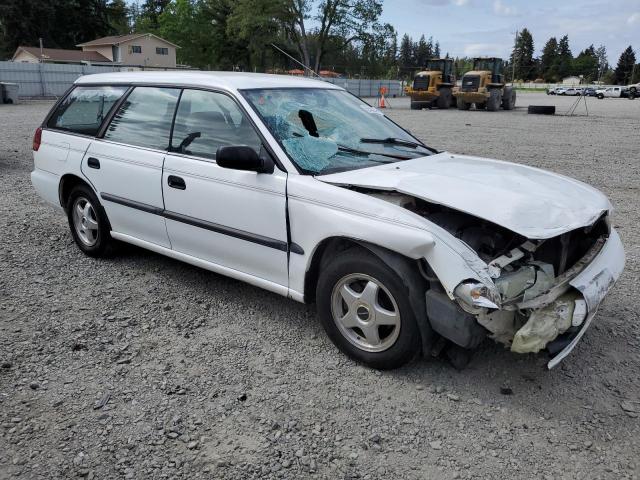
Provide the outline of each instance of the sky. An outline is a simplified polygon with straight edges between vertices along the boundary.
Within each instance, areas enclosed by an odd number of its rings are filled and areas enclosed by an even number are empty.
[[[432,36],[440,42],[442,55],[448,52],[451,56],[496,56],[507,58],[513,47],[515,32],[525,27],[532,33],[537,56],[546,42],[552,35],[558,39],[567,33],[574,56],[593,43],[596,48],[601,44],[607,48],[609,63],[615,66],[619,56],[626,47],[631,45],[640,58],[640,0],[528,0],[384,0],[382,22],[392,23],[401,37],[405,32],[417,41],[421,35]]]

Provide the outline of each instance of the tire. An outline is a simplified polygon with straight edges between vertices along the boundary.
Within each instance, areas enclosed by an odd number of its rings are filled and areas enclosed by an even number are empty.
[[[460,110],[469,110],[471,106],[471,104],[466,102],[461,98],[457,98],[457,108]]]
[[[534,114],[553,115],[555,114],[556,108],[555,106],[541,106],[531,105],[529,106],[528,107],[528,114]]]
[[[503,110],[512,110],[515,108],[516,98],[516,92],[513,88],[507,87],[505,90],[502,102]]]
[[[596,95],[599,100],[602,100],[604,97],[604,95],[600,93],[601,94],[598,94]]]
[[[452,94],[450,88],[444,88],[440,90],[440,94],[437,99],[436,104],[439,109],[447,109],[450,107]]]
[[[630,87],[630,89],[629,89],[631,93],[635,96],[637,95],[637,87],[633,86],[635,87]]]
[[[408,291],[397,274],[377,257],[366,251],[358,249],[350,249],[337,255],[326,263],[319,276],[316,297],[320,322],[331,340],[343,353],[355,360],[375,369],[390,369],[397,368],[412,360],[420,350],[421,338],[414,311],[410,303]],[[346,322],[341,322],[339,318],[345,318]],[[382,320],[385,324],[377,324]]]
[[[411,101],[410,108],[412,110],[421,110],[422,108],[422,107],[419,103]]]
[[[87,185],[77,185],[71,192],[66,207],[68,221],[72,236],[79,249],[88,256],[95,257],[105,257],[112,253],[113,241],[110,234],[110,224],[103,208],[94,192]]]
[[[502,99],[500,90],[494,89],[490,91],[489,97],[487,100],[487,111],[496,111],[499,109]]]

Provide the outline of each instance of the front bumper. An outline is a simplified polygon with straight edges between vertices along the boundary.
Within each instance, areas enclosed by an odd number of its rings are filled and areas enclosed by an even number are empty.
[[[568,283],[581,293],[587,305],[587,316],[580,330],[572,336],[566,339],[568,343],[549,361],[547,367],[551,369],[560,363],[573,349],[580,340],[590,325],[600,304],[622,273],[625,263],[624,249],[618,233],[613,228],[608,239],[602,249],[589,265],[588,265]]]
[[[414,91],[409,92],[410,99],[415,103],[420,102],[429,103],[434,101],[439,97],[439,93],[432,92],[426,91]]]
[[[489,97],[488,93],[472,92],[466,92],[460,91],[453,94],[457,99],[461,99],[467,103],[485,103]]]

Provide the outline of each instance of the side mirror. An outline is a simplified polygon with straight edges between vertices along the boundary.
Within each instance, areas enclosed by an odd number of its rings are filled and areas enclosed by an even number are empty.
[[[246,171],[253,171],[259,173],[273,173],[275,164],[268,152],[262,146],[259,155],[252,147],[242,145],[236,146],[221,146],[217,149],[216,156],[216,163],[221,167],[231,169]]]

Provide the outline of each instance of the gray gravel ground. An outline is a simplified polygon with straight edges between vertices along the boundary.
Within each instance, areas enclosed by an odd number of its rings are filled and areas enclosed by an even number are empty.
[[[616,205],[615,221],[627,249],[627,268],[587,335],[561,367],[547,372],[544,357],[515,355],[488,341],[481,347],[468,368],[460,373],[439,359],[420,359],[401,369],[382,373],[364,368],[343,357],[327,339],[315,317],[314,307],[301,305],[253,287],[132,247],[109,261],[85,258],[73,244],[65,218],[41,202],[30,185],[32,133],[52,104],[36,102],[0,109],[0,478],[323,478],[402,479],[427,478],[640,478],[640,340],[639,321],[640,217],[640,100],[588,100],[590,117],[532,116],[521,107],[512,112],[409,111],[407,99],[392,99],[389,115],[431,145],[450,151],[512,160],[576,177],[603,190]],[[520,93],[518,105],[552,103],[564,112],[574,99]]]

